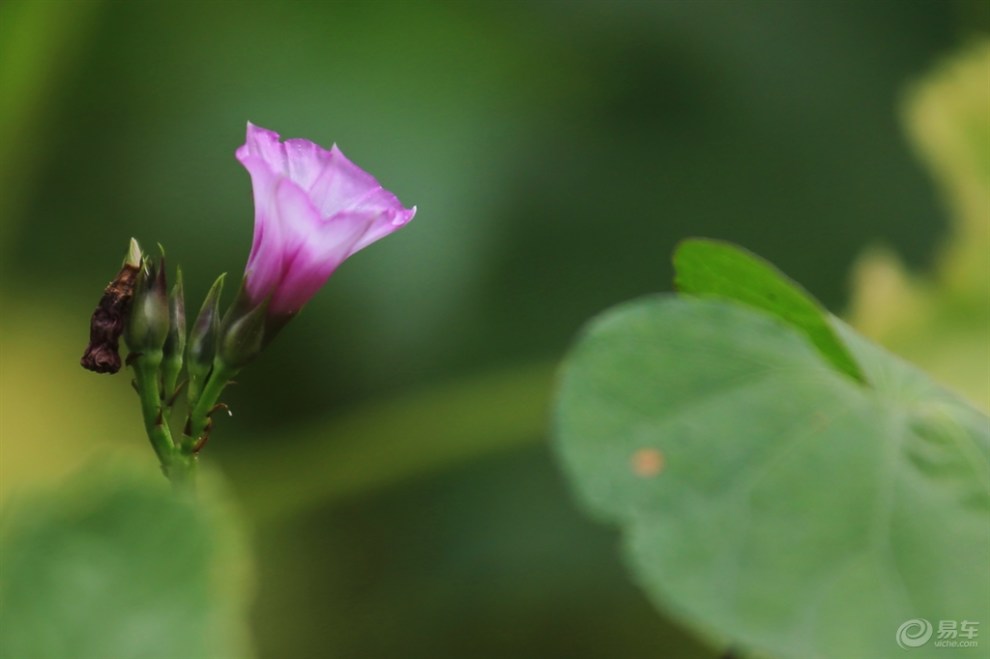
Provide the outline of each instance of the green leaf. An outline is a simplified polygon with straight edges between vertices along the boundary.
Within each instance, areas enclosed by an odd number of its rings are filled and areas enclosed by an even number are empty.
[[[770,263],[746,250],[728,243],[705,239],[691,239],[681,242],[674,255],[675,285],[680,292],[698,296],[733,300],[771,313],[802,332],[837,369],[860,381],[864,379],[859,367],[831,328],[827,310],[805,290]]]
[[[13,659],[112,659],[147,658],[222,659],[249,656],[246,624],[247,556],[233,516],[212,489],[204,489],[196,502],[175,496],[158,473],[136,475],[101,469],[94,474],[46,495],[15,499],[4,515],[0,536],[2,556],[0,656]]]
[[[654,603],[721,647],[734,645],[779,659],[902,656],[894,635],[904,621],[924,617],[938,629],[938,620],[979,621],[981,637],[990,618],[990,421],[908,366],[837,324],[874,386],[865,387],[834,370],[793,326],[743,306],[693,298],[658,297],[632,302],[605,314],[591,325],[565,362],[556,409],[556,446],[571,482],[592,513],[621,527],[631,569]],[[916,656],[965,659],[982,656],[980,648],[935,648],[935,637]]]

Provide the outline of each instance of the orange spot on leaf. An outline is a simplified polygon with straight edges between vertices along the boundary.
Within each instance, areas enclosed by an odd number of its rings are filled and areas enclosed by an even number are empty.
[[[632,470],[635,475],[644,478],[653,477],[659,474],[663,469],[665,465],[665,459],[663,454],[659,450],[651,448],[643,448],[638,450],[632,455],[631,464]]]

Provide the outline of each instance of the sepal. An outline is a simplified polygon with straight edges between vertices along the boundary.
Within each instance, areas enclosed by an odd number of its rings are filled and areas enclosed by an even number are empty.
[[[183,280],[181,269],[177,268],[176,273],[176,281],[169,296],[169,318],[170,322],[169,331],[163,349],[162,377],[163,391],[166,400],[170,400],[175,394],[178,377],[182,367],[187,335]]]
[[[266,324],[270,299],[266,300],[249,310],[237,314],[231,313],[225,318],[221,331],[217,360],[228,370],[237,371],[254,359],[261,351],[265,345]]]
[[[220,325],[219,303],[226,275],[222,273],[209,290],[197,317],[190,331],[186,348],[186,367],[189,379],[188,396],[190,403],[195,403],[210,371],[215,357]]]

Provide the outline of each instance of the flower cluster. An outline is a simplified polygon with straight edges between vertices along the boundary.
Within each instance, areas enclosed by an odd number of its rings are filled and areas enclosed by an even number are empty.
[[[113,373],[119,369],[118,340],[122,334],[129,350],[128,362],[133,368],[148,434],[166,473],[174,480],[189,470],[210,432],[212,412],[221,406],[217,399],[230,378],[253,359],[288,320],[301,310],[346,258],[405,225],[415,216],[416,208],[405,208],[393,194],[344,156],[335,144],[328,150],[301,138],[281,141],[278,134],[248,123],[246,140],[235,155],[251,176],[255,208],[254,235],[239,294],[223,316],[219,304],[224,276],[216,280],[187,336],[181,272],[170,294],[166,289],[164,257],[155,262],[133,242],[121,273],[107,288],[91,322],[91,340],[81,363],[88,370]],[[183,386],[189,410],[179,441],[173,440],[168,418]]]

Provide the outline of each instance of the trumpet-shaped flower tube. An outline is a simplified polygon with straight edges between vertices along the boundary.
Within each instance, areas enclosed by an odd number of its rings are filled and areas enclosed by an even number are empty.
[[[255,207],[255,218],[253,244],[245,271],[244,290],[253,307],[270,298],[267,314],[274,316],[290,316],[300,310],[344,260],[356,252],[405,225],[415,216],[416,208],[404,208],[395,195],[385,189],[370,175],[348,160],[335,144],[329,151],[302,138],[280,141],[278,134],[248,123],[246,143],[236,151],[236,156],[251,175]]]

